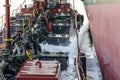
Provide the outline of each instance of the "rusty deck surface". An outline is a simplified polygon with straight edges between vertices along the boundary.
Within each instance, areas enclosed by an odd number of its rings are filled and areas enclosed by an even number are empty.
[[[120,34],[119,36],[120,32],[120,3],[114,3],[112,4],[97,5],[87,6],[86,8],[90,22],[90,27],[92,34],[92,36],[93,38],[96,51],[98,57],[102,72],[103,78],[105,80],[120,80],[120,63],[119,65],[120,57],[120,48],[119,50],[120,44],[119,46],[120,42]]]

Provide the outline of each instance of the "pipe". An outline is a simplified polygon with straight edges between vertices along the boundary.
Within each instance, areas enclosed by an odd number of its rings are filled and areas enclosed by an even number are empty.
[[[24,30],[25,26],[24,28],[24,23],[25,21],[23,17],[22,19],[22,32],[24,33],[25,32]]]
[[[6,48],[9,49],[11,48],[11,42],[10,38],[11,40],[10,33],[11,35],[10,30],[10,7],[9,0],[5,0],[5,6],[4,4],[5,10],[5,15],[6,25],[7,31],[7,35]]]
[[[49,22],[44,10],[44,8],[42,2],[40,2],[39,9],[41,10],[46,23],[48,31],[51,32],[52,30],[52,23]]]

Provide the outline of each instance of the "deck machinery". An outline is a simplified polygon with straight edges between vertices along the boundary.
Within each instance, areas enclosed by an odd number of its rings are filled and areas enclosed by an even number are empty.
[[[2,80],[51,80],[60,80],[60,72],[67,69],[68,53],[58,52],[42,52],[39,44],[41,43],[54,45],[59,46],[68,46],[70,42],[70,34],[71,26],[75,28],[77,26],[78,30],[81,24],[82,26],[83,20],[83,16],[79,14],[77,14],[77,12],[70,8],[70,4],[68,3],[61,3],[61,0],[34,0],[34,4],[31,6],[26,6],[25,4],[25,7],[21,9],[21,12],[16,14],[16,16],[8,18],[7,17],[9,17],[9,15],[10,14],[6,13],[6,26],[4,29],[4,33],[8,32],[8,34],[5,34],[5,38],[6,44],[7,46],[5,51],[3,51],[1,59],[1,65],[0,63],[1,69],[1,75],[3,75]],[[75,11],[77,15],[77,19],[73,21],[77,21],[77,25],[76,26],[71,20],[75,18]],[[10,12],[9,11],[10,6],[6,6],[6,11]],[[6,5],[9,5],[9,0],[6,0]],[[81,66],[79,70],[79,72],[83,72]],[[38,69],[42,70],[39,72],[40,71],[37,72]],[[36,73],[31,73],[31,71],[35,72]],[[82,73],[82,76],[83,78],[83,74]],[[81,63],[81,61],[78,62]],[[81,65],[80,63],[79,66]],[[85,67],[84,70],[85,72]]]

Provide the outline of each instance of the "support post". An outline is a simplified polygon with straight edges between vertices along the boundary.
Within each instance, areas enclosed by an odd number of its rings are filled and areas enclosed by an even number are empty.
[[[6,45],[6,52],[9,53],[11,52],[11,39],[10,26],[10,7],[9,0],[5,0],[5,6],[4,4],[5,10],[5,25],[7,30],[7,34]]]

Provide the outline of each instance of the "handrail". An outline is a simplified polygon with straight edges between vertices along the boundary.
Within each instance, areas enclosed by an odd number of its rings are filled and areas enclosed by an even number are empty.
[[[24,27],[25,29],[24,25],[24,21],[25,23],[24,18],[22,18],[22,31],[24,34]]]

